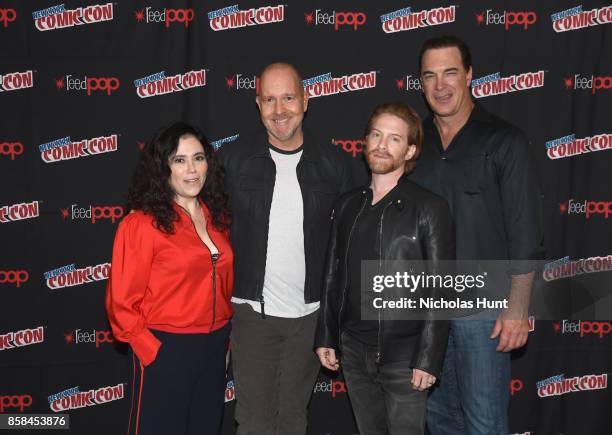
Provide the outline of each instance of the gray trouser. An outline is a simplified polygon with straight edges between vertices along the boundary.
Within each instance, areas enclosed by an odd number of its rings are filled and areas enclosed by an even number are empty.
[[[304,435],[307,427],[307,408],[320,367],[318,359],[313,351],[314,335],[318,312],[299,318],[283,318],[266,315],[265,320],[247,304],[232,304],[235,312],[232,322],[232,361],[235,381],[236,401],[235,417],[238,424],[237,435]]]
[[[411,385],[412,371],[408,361],[386,363],[377,367],[375,360],[376,349],[365,345],[346,333],[342,334],[342,356],[341,365],[345,379],[348,394],[360,434],[369,435],[423,435],[425,427],[427,391],[421,391],[413,390]]]

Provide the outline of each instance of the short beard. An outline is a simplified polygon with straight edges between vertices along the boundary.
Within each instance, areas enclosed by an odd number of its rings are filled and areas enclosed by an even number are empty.
[[[392,159],[380,160],[375,157],[371,157],[372,152],[366,153],[366,161],[370,170],[374,174],[387,174],[392,172],[396,170],[401,167],[405,167],[405,160],[397,161]]]

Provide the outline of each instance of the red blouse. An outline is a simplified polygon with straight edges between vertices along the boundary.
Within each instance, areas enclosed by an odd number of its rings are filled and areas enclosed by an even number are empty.
[[[190,217],[182,208],[174,204],[180,220],[174,223],[175,234],[167,234],[155,228],[152,217],[139,211],[128,214],[118,226],[113,248],[112,264],[106,292],[106,308],[115,339],[129,343],[137,357],[145,366],[154,361],[161,343],[148,329],[152,329],[175,333],[207,333],[223,327],[232,317],[231,298],[233,287],[233,252],[229,243],[229,231],[220,232],[212,226],[209,212],[206,206],[200,201],[207,223],[208,234],[220,253],[215,263],[209,249],[200,238]]]

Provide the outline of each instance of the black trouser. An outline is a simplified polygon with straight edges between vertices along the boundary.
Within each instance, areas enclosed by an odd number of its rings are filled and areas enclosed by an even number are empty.
[[[355,417],[360,435],[423,435],[425,426],[427,391],[421,391],[413,390],[411,385],[412,371],[408,361],[390,362],[377,366],[375,362],[375,348],[363,344],[346,333],[342,333],[342,354],[341,365],[345,379],[349,398]]]
[[[145,368],[141,366],[138,359],[130,351],[133,362],[132,380],[130,384],[131,404],[128,435],[218,435],[221,430],[226,385],[225,366],[225,357],[231,324],[229,323],[222,328],[208,334],[177,334],[158,331],[151,331],[162,343],[155,361]]]
[[[313,348],[314,334],[318,311],[299,318],[283,318],[266,315],[265,319],[246,304],[233,304],[234,310],[232,341],[232,359],[236,396],[235,418],[238,424],[237,435],[305,435],[307,423],[307,408],[320,366]]]

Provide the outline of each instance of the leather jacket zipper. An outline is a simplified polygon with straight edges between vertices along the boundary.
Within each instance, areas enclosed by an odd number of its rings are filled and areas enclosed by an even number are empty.
[[[263,294],[262,294],[260,299],[259,299],[261,310],[261,315],[262,319],[264,319],[266,318],[265,311],[265,303],[264,299]]]
[[[378,320],[377,343],[377,349],[375,355],[375,361],[377,368],[377,373],[380,367],[383,363],[382,344],[382,326],[381,313],[379,309],[378,314]],[[392,205],[394,201],[390,201],[390,202],[386,204],[381,213],[379,224],[379,274],[382,270],[383,252],[383,228],[384,214],[388,207]]]
[[[344,304],[346,297],[347,286],[348,280],[348,254],[352,235],[355,228],[356,224],[366,205],[368,198],[366,194],[363,201],[363,202],[359,211],[351,227],[347,241],[344,261],[345,267],[345,284],[344,288],[342,292],[342,297],[340,307],[338,313],[338,347],[341,348],[341,326],[342,312]]]

